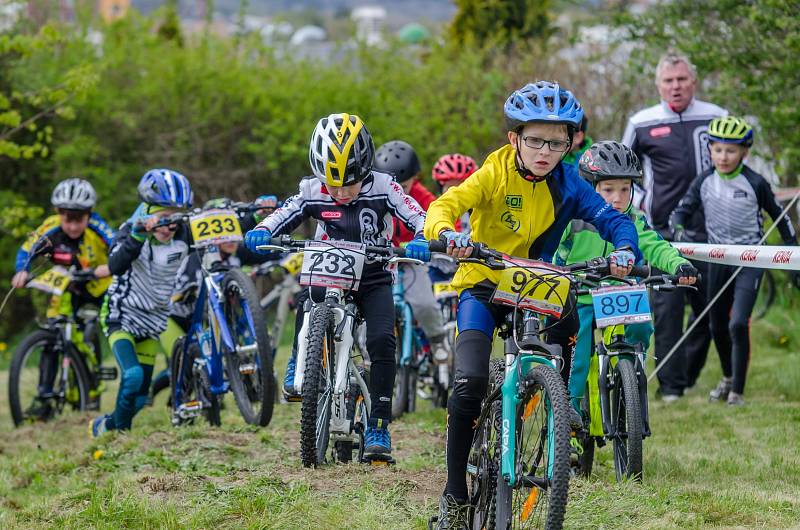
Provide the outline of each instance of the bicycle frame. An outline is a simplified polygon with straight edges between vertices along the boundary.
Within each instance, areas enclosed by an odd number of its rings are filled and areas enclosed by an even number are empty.
[[[559,356],[553,352],[553,346],[545,344],[538,336],[540,325],[539,317],[531,311],[521,311],[524,325],[522,340],[518,342],[514,339],[513,312],[506,318],[513,325],[504,341],[505,349],[505,377],[502,386],[495,390],[485,402],[490,403],[501,393],[502,411],[501,442],[501,473],[504,479],[512,488],[519,483],[516,467],[516,459],[514,439],[516,432],[516,417],[517,409],[521,402],[524,389],[521,383],[526,375],[538,364],[547,366],[558,372],[559,369],[554,359]],[[554,422],[552,407],[547,406],[548,438],[548,476],[552,474],[554,443]]]
[[[281,340],[283,331],[289,312],[289,302],[292,297],[302,289],[293,274],[287,273],[283,279],[268,293],[260,300],[260,306],[264,309],[274,302],[277,304],[276,309],[276,316],[270,331],[270,336],[274,338],[273,352],[273,358],[277,352],[277,344]]]
[[[355,331],[358,318],[358,310],[355,303],[349,301],[343,306],[344,292],[341,288],[327,287],[324,302],[314,303],[309,299],[306,304],[302,327],[299,333],[299,341],[294,385],[296,393],[302,392],[308,347],[308,329],[312,312],[321,304],[327,305],[332,311],[334,318],[334,339],[336,356],[334,360],[335,376],[332,391],[332,412],[330,422],[330,434],[339,439],[352,437],[350,420],[347,416],[346,395],[347,385],[352,375],[362,392],[366,410],[371,412],[371,400],[366,382],[354,364],[351,354],[355,339]]]
[[[397,278],[392,287],[396,314],[402,316],[404,323],[402,337],[398,337],[401,341],[401,355],[399,360],[400,366],[407,366],[411,365],[414,359],[414,351],[421,346],[420,341],[415,330],[413,312],[411,306],[405,300],[405,289],[403,283],[404,272],[402,267],[398,267],[398,273]]]
[[[633,363],[636,370],[638,384],[643,426],[643,436],[649,436],[651,432],[649,428],[649,409],[647,397],[647,380],[644,369],[645,363],[645,352],[641,344],[633,345],[625,343],[625,327],[622,323],[602,328],[603,336],[603,342],[598,344],[597,352],[599,364],[599,372],[598,383],[602,424],[604,436],[611,439],[617,434],[612,427],[609,398],[609,375],[618,358],[627,358]]]
[[[204,278],[197,297],[190,327],[181,354],[185,354],[192,343],[202,346],[201,337],[204,333],[203,316],[207,309],[208,322],[212,337],[209,351],[200,350],[202,356],[198,361],[209,376],[210,388],[211,393],[217,395],[226,393],[229,389],[229,384],[225,379],[224,369],[222,360],[224,355],[247,351],[246,348],[255,348],[255,345],[239,346],[235,345],[223,312],[222,298],[223,294],[219,284],[224,277],[225,271],[209,273],[203,269]],[[255,328],[251,312],[246,300],[240,300],[251,332]],[[182,391],[177,387],[174,391],[178,403],[182,403]],[[182,363],[182,371],[190,368]],[[186,373],[181,373],[179,381],[184,377]]]

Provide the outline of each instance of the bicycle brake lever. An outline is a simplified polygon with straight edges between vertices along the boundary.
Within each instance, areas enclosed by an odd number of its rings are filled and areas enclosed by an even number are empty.
[[[426,263],[421,260],[411,258],[395,256],[387,260],[390,263],[405,263],[417,265],[422,265]]]

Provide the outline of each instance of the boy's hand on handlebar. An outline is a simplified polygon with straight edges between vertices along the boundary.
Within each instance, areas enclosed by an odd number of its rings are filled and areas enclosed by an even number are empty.
[[[627,248],[621,248],[612,252],[609,257],[609,267],[611,275],[621,278],[623,278],[631,272],[635,261],[635,256],[631,250]]]
[[[413,240],[406,245],[406,249],[405,257],[426,262],[430,261],[431,253],[430,254],[429,244],[426,238],[422,234],[418,234]]]
[[[270,231],[263,228],[257,228],[246,232],[244,240],[244,244],[247,249],[258,254],[268,254],[272,251],[259,250],[258,247],[270,244],[272,237],[272,235]]]
[[[19,289],[24,287],[28,281],[29,275],[28,271],[23,270],[16,273],[12,278],[11,283],[12,287]]]
[[[472,242],[469,235],[460,233],[453,230],[445,230],[440,233],[439,239],[445,242],[447,249],[447,255],[457,259],[469,257],[473,252]]]
[[[678,283],[681,285],[692,285],[696,283],[698,274],[698,270],[692,265],[687,263],[682,263],[684,264],[679,265],[675,273],[678,277]]]

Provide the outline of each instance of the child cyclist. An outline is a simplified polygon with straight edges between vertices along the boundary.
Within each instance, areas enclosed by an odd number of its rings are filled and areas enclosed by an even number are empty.
[[[390,175],[373,170],[375,150],[372,138],[363,121],[357,116],[349,114],[332,114],[318,121],[311,138],[309,156],[314,175],[301,180],[298,192],[245,236],[245,245],[252,250],[268,243],[274,235],[287,234],[299,226],[304,219],[311,217],[318,222],[318,233],[330,239],[356,242],[373,245],[381,238],[391,239],[393,232],[393,217],[397,217],[416,235],[406,248],[406,256],[426,261],[429,257],[428,245],[422,234],[425,213],[412,198],[406,196]],[[392,275],[379,263],[364,265],[360,288],[353,294],[366,320],[367,346],[371,362],[369,382],[372,408],[365,437],[365,454],[370,456],[391,454],[391,440],[388,428],[391,417],[391,404],[395,373],[394,307],[392,293]],[[295,359],[293,355],[287,367],[287,382],[294,379]],[[302,322],[302,310],[298,309],[295,334],[299,332]]]
[[[414,317],[422,328],[430,344],[434,360],[438,363],[446,362],[449,357],[444,343],[445,335],[443,318],[439,303],[434,296],[428,265],[401,264],[403,285],[406,300],[412,308]],[[421,169],[418,157],[412,146],[403,141],[395,140],[384,144],[377,149],[373,169],[393,176],[395,180],[402,188],[404,193],[414,199],[423,210],[427,210],[429,206],[436,198],[419,180]],[[407,229],[395,218],[396,229],[392,241],[397,246],[410,242],[415,236],[414,232]]]
[[[581,157],[578,164],[579,174],[617,211],[629,217],[635,224],[639,239],[639,248],[645,260],[659,269],[677,274],[681,284],[695,284],[697,272],[690,262],[648,225],[643,214],[632,208],[633,183],[640,183],[642,179],[642,169],[637,156],[626,146],[614,141],[602,141],[591,146]],[[577,309],[580,325],[569,383],[569,396],[575,410],[579,412],[589,371],[589,365],[593,344],[592,336],[594,313],[590,294],[578,297]],[[585,261],[598,256],[607,256],[614,248],[603,239],[592,224],[579,220],[572,220],[564,232],[554,260],[557,265],[568,265]],[[654,329],[650,323],[625,326],[626,338],[633,343],[641,342],[646,350]]]
[[[686,194],[671,215],[670,223],[675,233],[675,240],[680,241],[683,227],[694,211],[700,209],[704,212],[709,244],[758,245],[763,235],[762,209],[775,219],[782,213],[768,182],[744,163],[753,141],[753,129],[741,118],[730,116],[712,120],[708,127],[709,147],[713,168],[695,179]],[[750,354],[749,322],[763,271],[756,268],[745,267],[723,293],[710,311],[712,334],[722,365],[723,378],[710,395],[711,401],[724,400],[729,405],[744,405],[743,393]],[[710,264],[707,284],[709,299],[715,296],[734,273],[736,266]],[[778,223],[778,228],[785,245],[797,245],[796,234],[787,216]]]
[[[425,226],[426,237],[446,240],[449,255],[465,258],[472,253],[471,238],[509,255],[550,261],[568,222],[575,217],[593,223],[604,238],[612,242],[615,250],[611,252],[611,273],[624,277],[638,258],[637,233],[633,223],[604,202],[578,174],[576,167],[562,163],[583,116],[581,106],[571,93],[554,83],[538,81],[513,92],[504,105],[509,144],[490,154],[482,166],[461,185],[451,189],[430,206]],[[476,264],[466,263],[460,265],[452,283],[460,295],[458,313],[458,335],[456,344],[454,389],[448,403],[447,446],[448,479],[440,504],[437,528],[469,528],[469,510],[466,480],[466,467],[475,425],[488,384],[489,360],[495,328],[502,323],[508,309],[490,303],[500,273]],[[571,347],[578,329],[577,318],[568,301],[564,316],[549,334],[548,341],[561,345],[566,376],[570,367]],[[472,237],[455,231],[455,220],[471,208]],[[580,424],[580,417],[575,417],[571,423]]]
[[[88,181],[76,177],[60,182],[54,189],[51,196],[51,202],[56,211],[56,215],[48,216],[19,249],[16,259],[16,272],[12,280],[12,287],[23,288],[30,278],[30,266],[37,250],[44,248],[53,255],[60,253],[75,256],[82,270],[73,280],[64,294],[51,298],[46,317],[56,317],[64,312],[71,313],[86,304],[99,304],[109,284],[108,253],[114,234],[103,218],[93,211],[97,198],[95,190]],[[57,371],[57,355],[45,347],[40,358],[40,370],[37,394],[26,414],[38,418],[47,418],[52,410],[51,401],[54,381]],[[85,330],[81,329],[77,333],[76,345],[86,354],[88,362],[99,364],[99,351],[93,352],[92,337],[83,337]],[[96,408],[102,383],[90,390],[89,408]]]
[[[183,223],[160,224],[165,217],[191,207],[193,196],[188,179],[180,173],[166,169],[153,169],[144,174],[138,186],[138,195],[143,202],[131,219],[124,223],[116,239],[109,258],[109,266],[114,278],[107,294],[102,314],[106,333],[121,372],[121,379],[114,411],[110,414],[97,417],[89,425],[94,438],[109,430],[130,430],[134,416],[147,403],[156,354],[161,351],[171,352],[174,341],[184,333],[175,322],[168,319],[170,304],[178,269],[190,250],[191,236],[187,225]]]

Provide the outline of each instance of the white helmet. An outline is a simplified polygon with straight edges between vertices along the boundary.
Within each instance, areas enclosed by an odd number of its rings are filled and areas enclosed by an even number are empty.
[[[72,178],[63,181],[58,184],[53,191],[51,197],[51,204],[57,208],[76,210],[90,210],[96,205],[96,193],[93,187],[88,181],[77,178]]]
[[[363,121],[357,115],[343,114],[332,114],[318,121],[310,142],[309,159],[314,175],[327,186],[336,187],[348,186],[361,181],[369,174],[372,169],[375,152],[373,140]]]

